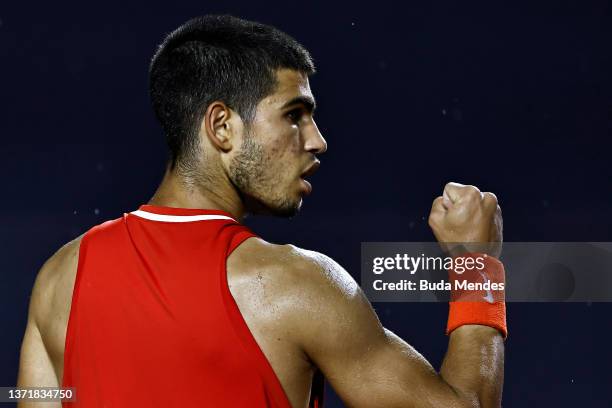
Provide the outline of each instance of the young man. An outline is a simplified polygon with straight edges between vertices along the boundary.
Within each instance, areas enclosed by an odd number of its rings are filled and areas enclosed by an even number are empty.
[[[349,407],[498,407],[501,403],[505,327],[504,300],[481,304],[453,302],[449,315],[449,348],[439,373],[404,341],[383,327],[353,278],[328,256],[289,245],[270,244],[239,223],[248,214],[268,213],[280,216],[294,216],[312,187],[306,179],[320,166],[317,157],[328,148],[312,116],[316,105],[307,79],[315,70],[309,54],[298,42],[272,27],[227,16],[206,16],[189,21],[165,38],[150,66],[150,92],[155,112],[167,136],[170,158],[163,181],[149,203],[118,219],[96,226],[58,251],[43,266],[34,285],[21,358],[18,386],[60,386],[76,388],[76,401],[65,406],[101,407],[154,406],[267,407],[321,406],[320,372]],[[429,221],[439,242],[501,242],[501,213],[494,194],[451,182],[433,204]]]

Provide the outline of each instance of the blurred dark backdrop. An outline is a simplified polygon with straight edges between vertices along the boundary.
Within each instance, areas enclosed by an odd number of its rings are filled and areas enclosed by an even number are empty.
[[[610,3],[603,1],[561,1],[474,3],[444,1],[398,4],[387,1],[345,4],[314,2],[159,2],[108,2],[16,2],[0,5],[0,172],[2,179],[0,214],[2,269],[0,273],[0,386],[14,385],[30,290],[39,266],[60,246],[100,222],[117,217],[147,201],[160,181],[165,157],[164,139],[151,111],[147,94],[147,65],[161,37],[192,16],[208,13],[228,13],[274,25],[293,35],[313,53],[319,71],[310,82],[320,105],[316,119],[330,146],[320,171],[313,177],[314,191],[298,217],[290,220],[255,218],[247,221],[260,235],[274,242],[289,242],[331,255],[359,279],[360,241],[433,241],[426,221],[431,201],[449,180],[478,185],[497,194],[504,212],[506,241],[610,241],[612,222],[612,169],[610,165],[612,126],[612,20]],[[504,404],[508,407],[609,407],[612,352],[609,344],[611,304],[509,304]],[[446,348],[446,304],[374,304],[385,325],[406,339],[438,368]],[[342,406],[329,391],[330,407]]]

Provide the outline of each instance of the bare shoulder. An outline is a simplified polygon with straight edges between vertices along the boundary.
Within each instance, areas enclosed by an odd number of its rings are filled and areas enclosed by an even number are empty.
[[[284,292],[294,294],[298,292],[305,296],[311,295],[315,291],[319,296],[327,296],[345,298],[351,298],[360,294],[359,286],[348,272],[330,257],[319,252],[305,249],[289,244],[281,245],[269,243],[259,238],[250,238],[240,246],[236,257],[229,260],[248,276],[256,275],[260,279],[271,279],[275,281],[275,285]]]
[[[34,286],[33,295],[38,297],[40,301],[48,300],[48,296],[50,296],[60,283],[68,279],[76,273],[76,269],[78,262],[79,249],[82,236],[80,236],[67,243],[54,253],[43,265],[38,273]]]
[[[51,355],[53,351],[60,352],[63,347],[63,337],[70,308],[73,288],[77,270],[79,251],[82,235],[62,246],[48,259],[41,268],[36,278],[32,292],[30,303],[30,316],[39,328],[46,345],[50,348]]]
[[[303,346],[312,340],[313,334],[324,332],[333,337],[338,326],[358,321],[358,317],[365,310],[372,315],[371,307],[358,284],[346,270],[330,257],[321,253],[300,248],[293,245],[280,245],[272,244],[258,238],[250,238],[241,245],[236,258],[228,260],[228,269],[240,270],[229,283],[237,285],[231,291],[246,300],[243,304],[249,305],[248,309],[257,311],[256,320],[270,330],[280,326],[284,332],[289,333],[295,342]]]
[[[344,269],[329,257],[319,253],[302,249],[292,245],[276,245],[254,237],[243,242],[227,259],[227,277],[230,290],[251,333],[273,368],[294,406],[304,406],[310,391],[310,385],[316,364],[311,355],[312,337],[323,331],[334,332],[327,329],[331,313],[339,312],[332,304],[345,302],[352,297],[358,296],[359,289],[356,283]]]

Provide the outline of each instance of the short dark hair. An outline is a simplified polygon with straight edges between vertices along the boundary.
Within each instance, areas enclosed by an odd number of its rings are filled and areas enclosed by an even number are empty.
[[[313,61],[307,50],[293,38],[272,26],[241,19],[228,15],[205,15],[188,21],[167,36],[159,47],[151,62],[149,72],[149,92],[155,113],[165,132],[170,155],[171,169],[197,150],[198,125],[208,105],[216,100],[220,100],[237,112],[247,125],[254,119],[257,103],[272,93],[276,85],[276,70],[283,68],[293,69],[309,75],[315,72]]]

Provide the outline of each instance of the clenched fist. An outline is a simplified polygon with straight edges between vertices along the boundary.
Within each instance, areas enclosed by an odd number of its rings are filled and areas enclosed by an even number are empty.
[[[444,188],[443,195],[436,198],[433,202],[429,218],[429,224],[442,249],[456,255],[463,250],[485,253],[498,258],[501,252],[503,237],[503,222],[500,207],[494,194],[489,192],[482,192],[474,186],[450,182]],[[464,248],[452,244],[453,243],[461,244]]]

